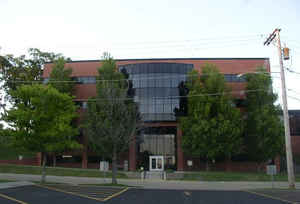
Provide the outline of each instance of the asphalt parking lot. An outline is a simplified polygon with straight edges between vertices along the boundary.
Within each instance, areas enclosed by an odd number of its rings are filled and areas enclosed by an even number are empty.
[[[16,202],[10,200],[5,198],[0,197],[0,203],[3,204],[15,204]]]
[[[18,203],[23,204],[61,204],[59,203],[66,204],[95,204],[100,202],[102,202],[94,199],[87,198],[73,194],[66,193],[45,188],[37,186],[23,186],[25,187],[20,187],[5,189],[0,190],[0,194],[7,196],[10,198],[15,199],[15,200],[14,204]],[[2,201],[1,204],[7,204],[11,203],[12,200],[6,199],[6,201]]]
[[[115,204],[119,203],[124,204],[163,204],[167,203],[178,204],[208,204],[225,203],[236,204],[234,203],[243,204],[280,204],[293,203],[253,193],[241,191],[226,191],[184,190],[158,190],[130,188],[131,189],[121,188],[112,188],[96,186],[95,187],[89,186],[48,186],[44,187],[32,185],[31,186],[27,186],[3,189],[0,190],[0,203],[3,204],[51,204],[55,203],[70,204],[77,204],[81,203],[88,204],[104,203],[111,204]]]
[[[120,203],[125,204],[136,204],[140,203],[149,204],[164,204],[168,203],[177,204],[232,204],[283,204],[287,202],[285,202],[265,197],[246,192],[238,191],[208,191],[200,190],[202,191],[195,190],[191,191],[177,190],[151,190],[137,189],[133,189],[123,194],[108,201],[107,203],[112,204]]]
[[[283,189],[259,189],[255,190],[251,190],[251,192],[258,194],[256,195],[261,195],[269,197],[274,197],[279,198],[283,200],[287,200],[295,204],[298,203],[300,204],[300,190],[298,189],[291,190]]]

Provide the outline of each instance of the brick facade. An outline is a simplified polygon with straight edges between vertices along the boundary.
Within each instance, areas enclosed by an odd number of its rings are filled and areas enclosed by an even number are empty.
[[[300,135],[296,136],[291,136],[291,141],[293,154],[296,155],[300,156]]]
[[[25,158],[21,160],[0,160],[0,165],[3,164],[7,164],[22,165],[40,166],[40,164],[38,158]]]

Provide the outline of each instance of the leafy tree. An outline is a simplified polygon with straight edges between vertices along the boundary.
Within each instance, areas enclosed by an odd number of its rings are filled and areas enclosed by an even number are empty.
[[[1,122],[0,124],[0,148],[4,146],[5,147],[9,147],[10,149],[11,145],[11,130],[8,128],[4,128],[4,126]]]
[[[74,83],[71,78],[72,70],[71,68],[65,68],[65,64],[66,62],[65,58],[61,57],[58,58],[58,59],[53,62],[53,66],[52,70],[50,74],[49,83],[51,86],[55,88],[62,93],[66,93],[70,95],[71,95],[74,87]]]
[[[50,62],[62,57],[62,54],[57,54],[50,52],[43,52],[36,48],[30,48],[28,51],[28,58],[24,55],[17,57],[10,55],[0,56],[0,81],[4,81],[3,85],[0,84],[2,89],[6,92],[6,98],[10,100],[10,102],[15,102],[11,96],[10,91],[15,90],[19,86],[29,84],[33,84],[42,80],[43,66],[45,63]]]
[[[71,76],[72,72],[72,68],[68,67],[69,68],[65,68],[65,64],[67,59],[63,57],[59,57],[53,61],[53,66],[50,75],[48,84],[56,89],[60,92],[63,93],[65,93],[71,96],[74,88],[75,82],[76,81],[73,81]],[[52,156],[53,160],[53,165],[55,168],[56,164],[56,157],[59,152],[54,152]]]
[[[174,111],[176,117],[186,116],[188,112],[188,101],[187,96],[189,92],[189,90],[186,82],[182,81],[179,85],[178,87],[180,99],[179,97],[179,108],[176,107],[173,111]]]
[[[212,161],[221,156],[230,159],[234,155],[241,151],[242,137],[242,131],[243,131],[240,111],[233,106],[232,100],[227,87],[225,83],[224,76],[219,73],[215,65],[207,64],[202,68],[202,73],[201,77],[198,77],[199,73],[194,70],[189,74],[189,81],[187,85],[189,89],[188,100],[188,113],[186,117],[180,118],[180,124],[183,133],[182,138],[183,151],[191,155],[203,157],[207,158],[207,171],[209,168],[209,162]]]
[[[282,112],[279,105],[274,105],[277,99],[277,95],[272,91],[272,82],[271,77],[262,66],[257,69],[257,73],[251,74],[246,75],[247,84],[246,103],[247,114],[246,123],[246,132],[245,141],[247,152],[251,160],[252,159],[261,162],[267,161],[268,159],[272,159],[282,153],[284,146],[284,129],[282,120],[279,118]]]
[[[72,138],[78,131],[69,125],[71,121],[76,115],[76,108],[70,96],[59,92],[55,89],[49,86],[41,85],[25,85],[19,86],[16,90],[11,92],[12,96],[18,100],[18,103],[15,103],[11,109],[6,112],[4,119],[12,128],[11,130],[12,142],[16,148],[27,150],[31,152],[43,152],[43,168],[41,181],[45,183],[46,170],[45,172],[46,160],[46,152],[55,152],[68,149],[78,148],[81,146]]]
[[[100,154],[108,155],[112,160],[112,183],[117,183],[116,176],[118,155],[128,149],[129,143],[133,140],[141,122],[137,106],[131,97],[128,97],[130,86],[122,73],[118,71],[115,61],[108,54],[104,54],[102,65],[99,69],[99,75],[97,85],[97,97],[93,98],[88,101],[88,107],[85,120],[84,129],[89,139],[91,148]]]
[[[7,137],[5,137],[7,132],[6,131],[3,126],[4,125],[0,123],[0,146],[7,144]]]

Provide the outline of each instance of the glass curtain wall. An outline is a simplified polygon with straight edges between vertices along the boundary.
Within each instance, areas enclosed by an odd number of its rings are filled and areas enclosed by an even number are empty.
[[[143,129],[137,140],[138,167],[143,166],[147,171],[149,168],[149,155],[156,155],[163,156],[164,159],[165,169],[176,169],[176,127],[148,127]]]
[[[184,81],[186,81],[187,73],[193,69],[193,64],[171,63],[141,63],[139,64],[132,64],[120,66],[119,68],[121,72],[126,72],[129,76],[129,78],[132,82],[132,86],[134,94],[134,101],[139,104],[139,108],[143,122],[155,122],[174,121],[176,120],[174,110],[179,107],[179,84]],[[148,127],[141,131],[140,135],[137,138],[138,168],[142,166],[148,170],[149,168],[149,155],[159,155],[164,157],[165,169],[171,168],[176,169],[176,127]]]
[[[181,81],[186,81],[187,73],[193,69],[193,64],[171,63],[141,63],[139,64],[132,64],[120,66],[119,69],[122,71],[124,68],[129,75],[129,79],[132,80],[134,92],[135,93],[134,100],[139,104],[139,108],[143,121],[147,122],[156,121],[175,121],[174,109],[179,107],[179,91],[178,87]]]

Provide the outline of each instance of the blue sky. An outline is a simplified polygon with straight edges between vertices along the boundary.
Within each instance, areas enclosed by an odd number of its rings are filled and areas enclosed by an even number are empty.
[[[292,60],[284,61],[285,65],[295,71],[300,73],[300,25],[300,1],[294,0],[276,1],[262,0],[229,0],[223,1],[203,0],[199,1],[189,0],[153,0],[149,1],[137,0],[112,0],[108,1],[98,0],[59,0],[44,1],[32,0],[20,1],[14,0],[0,0],[0,22],[1,27],[0,36],[0,54],[12,54],[17,55],[24,54],[28,48],[35,47],[45,51],[60,52],[74,60],[91,59],[99,59],[104,51],[109,51],[116,58],[193,57],[269,57],[271,62],[271,68],[274,73],[279,71],[277,50],[275,46],[264,47],[263,42],[268,34],[278,27],[282,29],[282,44],[286,44],[291,50]],[[299,99],[288,98],[289,109],[300,109],[300,90],[299,83],[300,75],[290,73],[286,73],[287,79],[288,95]],[[280,94],[279,74],[274,74],[274,90]]]

